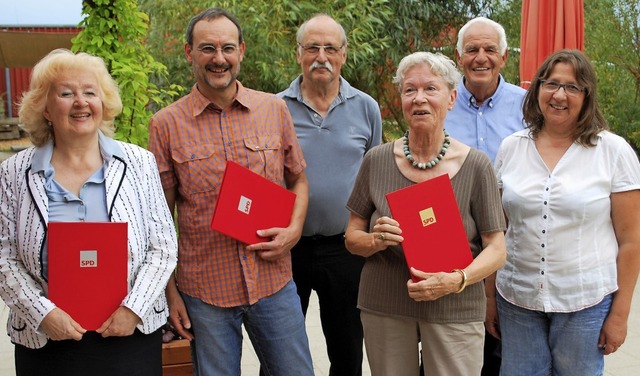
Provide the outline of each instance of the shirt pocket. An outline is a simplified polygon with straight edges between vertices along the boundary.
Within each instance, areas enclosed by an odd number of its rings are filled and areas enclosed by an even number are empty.
[[[281,138],[276,134],[268,134],[264,135],[257,135],[244,137],[244,144],[247,151],[247,156],[250,168],[255,172],[259,173],[271,180],[280,183],[283,179],[283,162],[281,148]]]
[[[199,145],[193,145],[186,147],[181,147],[173,150],[172,154],[172,158],[174,162],[174,169],[179,181],[179,190],[184,196],[199,193],[213,191],[216,189],[216,185],[221,179],[225,165],[224,158],[224,153],[216,151],[215,146],[211,144],[203,144]]]

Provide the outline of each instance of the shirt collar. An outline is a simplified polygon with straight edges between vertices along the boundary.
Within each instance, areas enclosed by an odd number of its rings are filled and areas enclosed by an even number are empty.
[[[50,163],[53,152],[53,140],[50,140],[48,143],[35,149],[32,160],[32,173],[44,171],[50,166]],[[104,135],[102,131],[98,131],[99,148],[103,159],[106,165],[115,156],[120,158],[124,158],[124,154],[116,141]]]
[[[463,78],[458,86],[458,94],[461,98],[463,103],[465,103],[470,107],[472,106],[476,108],[480,108],[477,104],[476,100],[471,93],[464,84],[465,78]],[[486,105],[491,108],[493,108],[497,100],[501,97],[505,83],[503,76],[500,73],[498,86],[496,90],[493,95],[483,102],[482,106]]]
[[[212,108],[219,109],[219,107],[212,102],[203,95],[198,89],[196,84],[192,87],[191,94],[193,99],[192,103],[193,107],[192,116],[196,117],[203,113],[207,108]],[[251,110],[252,106],[250,99],[250,95],[247,89],[242,85],[240,81],[236,80],[237,90],[236,96],[233,103],[241,106]]]
[[[295,99],[300,102],[303,102],[303,99],[301,89],[302,75],[299,75],[282,94],[283,96]],[[345,79],[340,76],[340,87],[338,95],[334,103],[337,101],[340,102],[344,101],[357,95],[357,94],[353,87]]]

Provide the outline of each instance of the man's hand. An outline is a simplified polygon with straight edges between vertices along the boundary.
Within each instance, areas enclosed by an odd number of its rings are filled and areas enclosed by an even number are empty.
[[[177,288],[174,275],[172,275],[168,282],[166,290],[166,296],[169,308],[169,324],[181,337],[191,341],[195,338],[190,331],[191,325],[185,304]]]
[[[271,229],[259,230],[257,231],[258,236],[267,238],[272,240],[253,244],[248,246],[246,250],[258,252],[261,258],[270,261],[276,260],[284,257],[288,255],[290,251],[300,239],[300,233],[290,228],[269,228]]]

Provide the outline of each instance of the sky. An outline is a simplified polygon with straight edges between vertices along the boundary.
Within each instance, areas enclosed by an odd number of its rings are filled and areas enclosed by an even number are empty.
[[[81,20],[82,4],[82,0],[0,0],[0,27],[7,26],[76,26]]]

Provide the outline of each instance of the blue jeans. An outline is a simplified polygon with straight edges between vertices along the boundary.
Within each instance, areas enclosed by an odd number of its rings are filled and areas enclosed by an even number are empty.
[[[604,356],[602,350],[597,346],[599,337],[604,321],[608,314],[612,303],[612,296],[608,295],[597,305],[576,312],[562,313],[548,313],[521,308],[508,302],[498,294],[497,302],[502,342],[502,357],[501,376],[588,376],[603,375],[604,365]]]
[[[242,332],[243,323],[261,364],[261,369],[266,375],[281,376],[314,374],[306,329],[295,284],[291,280],[278,292],[262,299],[252,305],[227,308],[221,308],[208,304],[197,298],[182,294],[191,321],[195,339],[193,346],[194,369],[198,376],[219,375],[237,376],[241,374]]]

